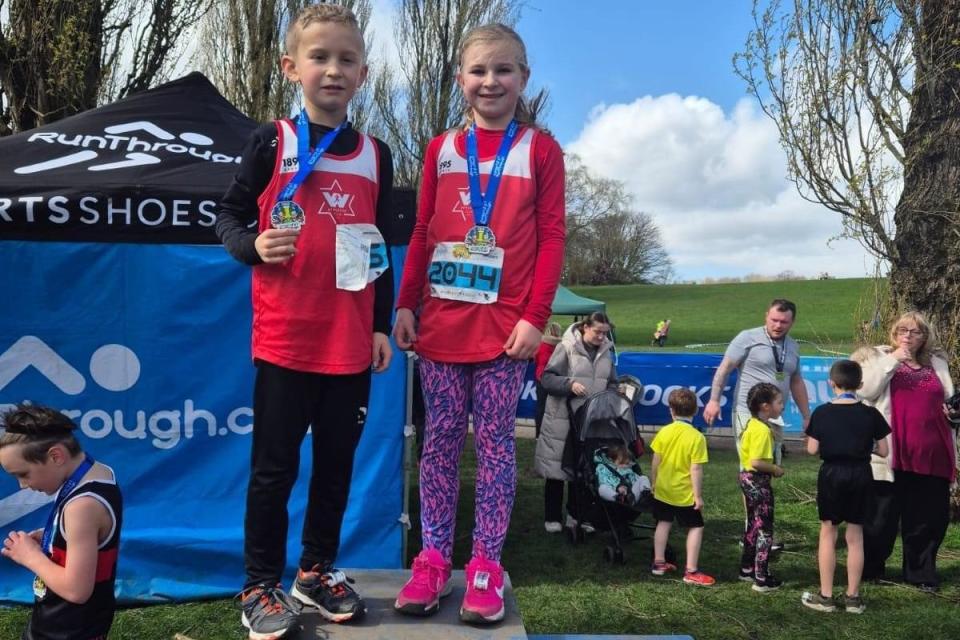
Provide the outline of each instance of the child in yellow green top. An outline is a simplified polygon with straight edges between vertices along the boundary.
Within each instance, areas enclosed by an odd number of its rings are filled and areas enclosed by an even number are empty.
[[[748,391],[747,402],[751,417],[741,435],[739,451],[740,465],[739,484],[744,495],[747,511],[747,525],[744,532],[739,579],[753,582],[753,590],[764,593],[777,589],[783,583],[769,572],[768,565],[770,549],[773,539],[774,513],[774,498],[771,482],[772,477],[783,477],[784,470],[774,463],[774,437],[768,421],[778,418],[784,410],[784,399],[779,387],[770,383],[758,383]]]
[[[702,465],[709,462],[705,437],[691,424],[698,408],[696,395],[690,389],[676,389],[667,397],[673,423],[661,428],[649,446],[654,453],[651,474],[654,496],[652,512],[657,522],[654,541],[654,561],[651,571],[654,575],[663,575],[678,568],[665,560],[665,552],[670,530],[675,519],[688,530],[686,545],[686,568],[683,579],[685,583],[706,586],[714,584],[716,579],[698,570],[698,558],[703,536]]]

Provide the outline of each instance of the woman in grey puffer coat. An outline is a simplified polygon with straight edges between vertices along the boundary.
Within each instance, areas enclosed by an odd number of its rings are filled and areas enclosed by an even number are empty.
[[[573,324],[567,329],[544,370],[540,384],[548,394],[540,434],[537,442],[534,468],[537,474],[545,479],[545,530],[552,533],[562,531],[561,519],[563,505],[564,483],[572,480],[562,469],[563,453],[570,427],[567,402],[569,398],[574,412],[590,395],[616,385],[617,375],[612,352],[613,343],[609,336],[612,325],[605,313],[595,312],[582,321]],[[567,526],[576,526],[577,514],[571,513],[573,486],[568,488],[567,512]],[[580,523],[586,531],[591,529],[588,523]]]

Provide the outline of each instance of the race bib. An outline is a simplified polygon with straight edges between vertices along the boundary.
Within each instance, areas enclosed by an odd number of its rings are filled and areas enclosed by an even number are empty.
[[[339,290],[360,291],[384,273],[388,266],[387,252],[384,240],[376,226],[371,224],[339,224],[336,231],[336,285]]]
[[[437,244],[432,257],[428,272],[431,296],[435,297],[478,304],[490,304],[496,302],[501,281],[504,252],[502,248],[495,248],[488,254],[471,253],[463,242],[447,242]]]

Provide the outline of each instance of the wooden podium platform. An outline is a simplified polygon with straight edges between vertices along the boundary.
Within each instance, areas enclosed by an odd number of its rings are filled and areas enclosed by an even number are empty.
[[[294,640],[528,640],[512,591],[509,575],[505,575],[505,600],[506,614],[503,621],[489,626],[470,626],[459,621],[459,610],[465,590],[464,571],[453,571],[453,592],[441,600],[440,611],[435,615],[424,618],[402,615],[393,610],[396,594],[411,574],[405,570],[348,570],[347,574],[356,580],[355,588],[363,595],[367,605],[367,615],[359,621],[343,624],[330,623],[322,618],[312,609],[306,607],[301,617],[301,630],[287,637]]]
[[[513,593],[509,575],[505,575],[505,600],[506,614],[504,620],[493,625],[475,626],[464,624],[459,619],[459,609],[465,590],[464,571],[453,571],[453,592],[441,601],[440,611],[433,616],[422,618],[398,614],[392,609],[396,594],[411,574],[405,570],[347,570],[347,574],[357,581],[355,586],[367,602],[367,615],[359,621],[343,624],[329,623],[312,609],[306,608],[301,616],[301,627],[298,632],[289,634],[285,640],[682,640],[694,640],[688,636],[601,635],[549,635],[527,636]]]

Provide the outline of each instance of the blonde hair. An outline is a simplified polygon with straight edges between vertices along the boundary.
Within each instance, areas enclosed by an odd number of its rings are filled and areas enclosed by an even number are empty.
[[[900,316],[891,326],[889,332],[890,343],[895,349],[898,345],[897,338],[897,330],[907,322],[913,322],[923,335],[923,343],[913,356],[917,363],[926,366],[931,366],[931,355],[941,355],[942,352],[933,327],[922,313],[915,311],[908,311]]]
[[[476,27],[468,32],[463,39],[459,52],[458,65],[462,68],[464,56],[468,49],[475,44],[508,41],[514,44],[517,49],[518,55],[516,61],[521,70],[528,74],[530,70],[528,65],[525,45],[517,32],[510,27],[501,23],[492,23]],[[521,95],[517,104],[514,117],[518,123],[536,127],[535,113],[528,102]],[[466,106],[464,118],[464,129],[470,128],[475,119],[472,107]]]
[[[563,332],[563,328],[559,323],[555,322],[550,322],[547,326],[545,330],[545,335],[554,337],[558,338],[562,337]]]
[[[299,34],[313,23],[332,23],[354,29],[359,37],[361,44],[361,52],[363,52],[363,39],[358,20],[353,12],[345,6],[323,2],[306,6],[290,22],[286,31],[285,40],[286,53],[291,56],[295,54],[299,41]]]

